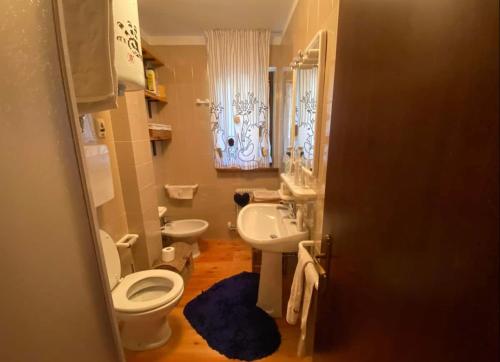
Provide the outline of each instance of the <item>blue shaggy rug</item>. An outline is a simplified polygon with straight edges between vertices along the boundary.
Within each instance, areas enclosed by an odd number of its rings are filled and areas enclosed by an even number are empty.
[[[256,305],[258,292],[259,274],[244,272],[214,284],[211,288],[199,295],[188,303],[184,309],[184,315],[193,327],[207,342],[210,347],[229,358],[250,361],[262,358],[271,354],[277,350],[281,342],[281,337],[274,319]]]

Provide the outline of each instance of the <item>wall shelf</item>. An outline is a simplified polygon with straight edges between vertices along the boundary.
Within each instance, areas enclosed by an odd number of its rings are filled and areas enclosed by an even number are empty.
[[[155,67],[165,66],[163,65],[165,64],[161,61],[155,56],[150,52],[144,48],[142,48],[142,52],[143,62],[147,63],[152,66]]]
[[[170,130],[163,130],[153,129],[149,128],[149,133],[151,144],[153,157],[157,155],[156,142],[159,141],[167,141],[172,139],[172,131]]]
[[[156,102],[160,104],[165,105],[168,103],[165,94],[165,87],[160,84],[157,84],[157,93],[152,92],[145,88],[145,99],[146,99],[149,118],[152,118],[152,114],[151,103]],[[142,48],[142,56],[145,69],[150,68],[155,68],[160,67],[165,65],[160,59],[144,48]]]
[[[150,102],[161,102],[166,104],[168,103],[166,97],[163,95],[156,94],[148,90],[145,90],[145,98]]]
[[[313,189],[303,186],[299,186],[295,184],[293,176],[289,176],[283,173],[282,172],[281,178],[296,199],[302,201],[311,201],[317,199],[317,193]]]
[[[155,103],[154,102],[164,105],[168,104],[167,100],[165,95],[159,94],[154,93],[148,90],[144,90],[145,97],[147,104],[148,114],[149,118],[152,118],[152,114],[151,103]],[[163,92],[164,94],[164,89]]]
[[[293,195],[287,195],[283,193],[281,189],[278,189],[278,193],[280,197],[281,200],[286,201],[293,201],[294,199]]]
[[[153,141],[162,141],[171,140],[172,138],[172,131],[170,130],[163,130],[149,129],[150,140]]]

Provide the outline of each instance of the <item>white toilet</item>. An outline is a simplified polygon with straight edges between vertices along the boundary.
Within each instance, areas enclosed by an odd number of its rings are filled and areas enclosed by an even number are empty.
[[[147,270],[134,273],[121,278],[121,268],[119,256],[115,243],[107,232],[100,230],[100,239],[105,259],[106,269],[117,319],[122,323],[120,330],[123,347],[130,350],[138,351],[156,348],[166,343],[172,333],[167,318],[168,314],[177,304],[183,295],[184,285],[182,277],[175,272],[164,270]]]
[[[170,237],[174,239],[182,239],[192,245],[193,254],[193,258],[199,257],[200,253],[198,239],[207,229],[209,225],[208,221],[196,219],[183,219],[185,220],[168,221],[161,229],[161,234]]]

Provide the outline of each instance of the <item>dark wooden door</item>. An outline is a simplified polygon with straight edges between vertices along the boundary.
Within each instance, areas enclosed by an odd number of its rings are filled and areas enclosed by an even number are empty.
[[[375,361],[456,362],[498,361],[499,326],[498,264],[499,244],[499,143],[498,0],[415,0],[395,1],[347,0],[340,3],[339,29],[323,232],[333,237],[329,279],[319,298],[314,361],[363,362]]]

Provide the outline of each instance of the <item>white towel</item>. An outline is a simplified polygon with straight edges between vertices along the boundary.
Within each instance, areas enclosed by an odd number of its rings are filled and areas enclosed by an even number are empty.
[[[312,258],[304,246],[307,245],[312,245],[312,241],[307,242],[303,242],[299,243],[298,254],[298,262],[295,270],[294,277],[292,283],[290,296],[287,307],[287,312],[286,319],[288,323],[293,325],[297,323],[299,316],[301,307],[303,291],[304,277],[304,272],[306,265],[313,262]]]
[[[311,302],[313,294],[314,289],[318,288],[319,281],[319,277],[317,271],[311,263],[308,263],[305,267],[304,271],[305,273],[305,287],[304,291],[302,308],[301,325],[301,332],[299,341],[298,345],[297,356],[302,357],[306,355],[306,346],[307,328],[307,324]]]
[[[276,201],[280,200],[280,197],[278,192],[274,190],[254,190],[253,193],[254,201],[268,201],[268,202],[272,201]]]
[[[114,38],[114,62],[119,83],[128,91],[141,90],[145,89],[145,81],[142,54],[137,0],[113,0]]]
[[[114,62],[114,32],[112,26],[112,6],[110,0],[67,0],[63,2],[66,34],[74,87],[78,108],[80,114],[96,112],[117,107],[117,98],[118,86]]]

